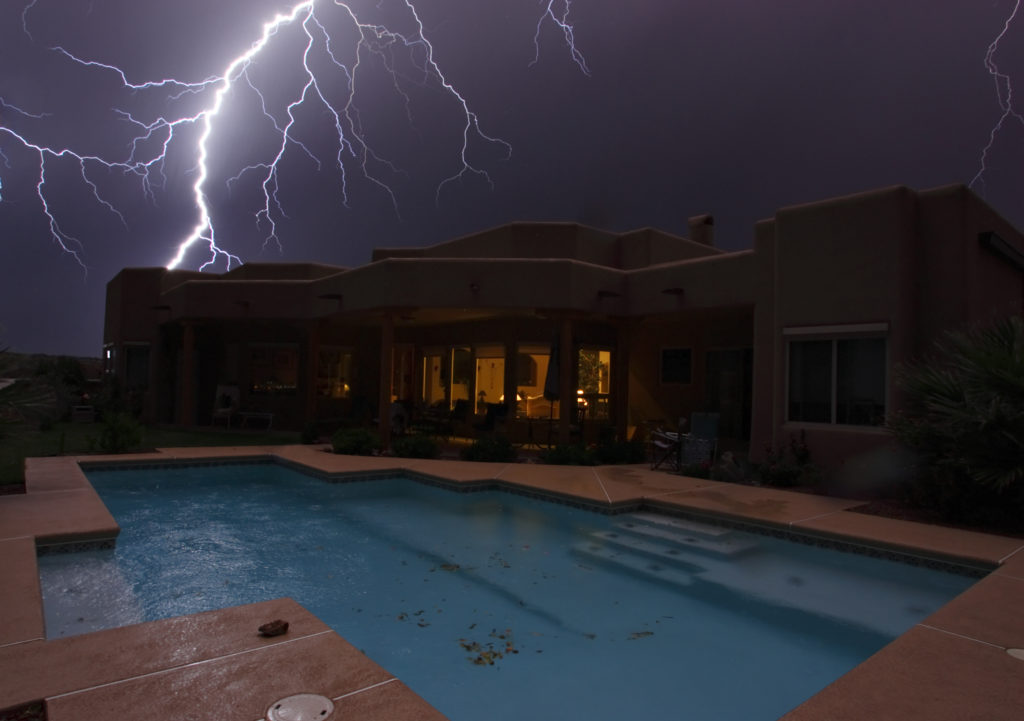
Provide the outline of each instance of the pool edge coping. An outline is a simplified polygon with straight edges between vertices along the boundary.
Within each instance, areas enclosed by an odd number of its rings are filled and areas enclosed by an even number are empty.
[[[176,449],[174,454],[148,454],[145,459],[122,457],[74,457],[72,466],[87,484],[86,470],[115,466],[121,468],[144,465],[192,465],[255,462],[276,463],[315,476],[339,480],[344,478],[369,480],[400,475],[419,481],[465,491],[490,488],[583,506],[589,510],[606,513],[640,510],[688,516],[732,526],[747,526],[758,532],[774,535],[780,533],[793,537],[869,548],[878,543],[878,538],[864,538],[848,532],[830,532],[817,528],[809,528],[795,521],[781,523],[734,513],[716,513],[702,507],[687,508],[683,497],[645,497],[642,493],[628,502],[581,497],[568,492],[554,492],[496,477],[459,480],[423,470],[421,461],[415,461],[416,469],[403,464],[406,459],[377,459],[376,467],[351,470],[330,470],[298,460],[293,446],[262,448],[259,452],[210,454],[210,449],[192,456],[187,449]],[[957,567],[974,569],[976,575],[999,570],[1009,561],[1019,562],[1024,556],[1024,540],[950,529],[950,534],[963,533],[1002,541],[1003,551],[983,557],[938,553],[931,549],[902,543],[882,544],[884,551],[929,561],[952,561]],[[912,631],[925,630],[956,636],[952,631],[928,625],[929,617],[854,669],[784,715],[783,719],[800,718],[804,705],[820,714],[822,702],[830,709],[834,701],[825,700],[844,696],[843,690],[857,687],[861,669],[883,663],[878,658],[903,639],[910,637]],[[3,648],[18,646],[23,648],[46,642],[34,638],[20,642],[6,643]],[[1002,576],[1019,582],[1024,597],[1024,573],[1012,571]],[[26,490],[41,500],[48,490],[32,490],[26,467]],[[937,718],[934,711],[921,708],[919,714],[900,718]],[[993,708],[989,718],[1003,718],[999,708]],[[955,599],[959,602],[970,594],[976,584]],[[493,464],[497,476],[507,465]],[[833,718],[856,718],[847,714],[836,714]],[[936,694],[936,708],[941,709],[940,694]],[[987,643],[978,639],[965,637],[968,642]],[[324,454],[326,458],[340,459],[351,458]],[[924,524],[902,523],[925,528],[932,528]],[[42,537],[32,536],[37,548]],[[1006,649],[990,642],[993,649]],[[1000,609],[1009,615],[1012,609]],[[769,489],[774,493],[790,493]]]

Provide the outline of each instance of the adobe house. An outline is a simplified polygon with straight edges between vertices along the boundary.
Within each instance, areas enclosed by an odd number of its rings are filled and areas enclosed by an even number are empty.
[[[893,370],[919,356],[945,331],[1021,312],[1024,301],[1024,237],[966,187],[954,185],[919,192],[898,186],[781,209],[756,225],[753,249],[729,252],[714,248],[712,217],[691,217],[688,239],[649,228],[617,234],[571,223],[514,223],[425,248],[377,249],[369,264],[352,269],[318,264],[247,264],[220,275],[158,268],[124,269],[108,285],[104,339],[107,368],[122,392],[134,398],[146,421],[210,424],[219,387],[238,386],[240,408],[272,415],[275,427],[300,428],[310,421],[376,420],[386,438],[391,414],[377,412],[399,399],[416,409],[464,407],[481,414],[487,403],[506,402],[511,406],[509,431],[522,440],[538,432],[567,440],[582,408],[588,441],[608,432],[625,438],[646,420],[687,418],[695,411],[718,412],[723,444],[750,449],[753,458],[803,430],[816,462],[828,468],[888,442],[882,419],[902,405]],[[560,399],[545,400],[543,386],[554,351]]]

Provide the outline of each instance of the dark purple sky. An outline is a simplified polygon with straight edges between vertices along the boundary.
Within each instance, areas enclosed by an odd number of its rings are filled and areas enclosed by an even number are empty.
[[[421,84],[407,53],[391,54],[408,106],[378,60],[363,63],[355,97],[364,139],[402,172],[370,161],[377,179],[389,182],[399,206],[397,215],[388,196],[350,157],[346,162],[348,205],[344,205],[332,116],[315,102],[297,110],[294,134],[323,162],[321,169],[294,144],[286,152],[277,175],[285,217],[275,215],[281,247],[264,245],[268,225],[255,222],[261,201],[259,178],[250,173],[228,191],[225,180],[247,164],[265,161],[275,152],[273,130],[250,89],[239,82],[214,125],[207,190],[220,246],[247,261],[320,261],[348,266],[368,262],[372,247],[427,244],[514,220],[569,220],[620,231],[649,225],[685,235],[687,216],[710,211],[716,216],[718,245],[731,249],[750,246],[754,222],[787,205],[893,184],[922,188],[973,180],[981,152],[1002,112],[984,58],[1017,0],[872,0],[763,2],[759,0],[576,0],[571,7],[576,40],[592,74],[581,73],[553,22],[543,24],[536,64],[533,33],[545,5],[525,0],[423,0],[417,8],[438,65],[479,118],[482,131],[513,147],[507,160],[500,145],[472,138],[468,158],[492,177],[493,189],[476,174],[446,185],[437,197],[437,184],[460,170],[461,110],[435,79]],[[297,4],[288,0],[92,0],[37,0],[25,14],[29,34],[22,31],[22,3],[7,0],[0,7],[0,126],[0,279],[0,344],[20,351],[99,355],[105,285],[121,267],[165,265],[198,220],[190,189],[195,181],[197,129],[181,127],[163,167],[164,181],[147,196],[138,177],[87,164],[88,176],[123,215],[127,224],[94,200],[73,158],[47,158],[47,198],[65,233],[78,239],[86,271],[52,240],[36,191],[40,158],[10,134],[15,131],[31,143],[112,159],[124,159],[133,130],[114,107],[147,122],[196,112],[209,104],[212,93],[170,102],[166,90],[129,91],[112,71],[78,65],[50,48],[59,45],[80,58],[121,67],[133,84],[170,77],[193,82],[219,74],[260,36],[263,22]],[[1024,126],[1010,118],[996,137],[979,193],[1011,221],[1024,228]],[[282,30],[260,56],[249,77],[265,91],[269,110],[283,123],[285,106],[304,81],[300,60],[304,37],[294,28]],[[410,13],[396,0],[355,0],[350,4],[364,22],[387,22],[396,31],[411,32]],[[1024,17],[1015,19],[995,56],[1000,69],[1024,85]],[[333,3],[320,0],[317,15],[333,35],[336,56],[348,63],[354,51],[354,26]],[[343,74],[329,69],[322,53],[313,59],[336,106],[344,100]],[[184,267],[196,268],[208,258],[198,247],[186,255]]]

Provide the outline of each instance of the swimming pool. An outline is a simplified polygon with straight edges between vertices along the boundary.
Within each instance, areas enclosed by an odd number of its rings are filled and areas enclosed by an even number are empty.
[[[275,464],[90,471],[88,476],[122,527],[117,550],[40,557],[49,637],[291,595],[452,719],[550,717],[601,719],[658,716],[700,719],[776,719],[970,585],[974,579],[645,513],[606,516],[495,491],[460,494],[402,479],[331,485]]]

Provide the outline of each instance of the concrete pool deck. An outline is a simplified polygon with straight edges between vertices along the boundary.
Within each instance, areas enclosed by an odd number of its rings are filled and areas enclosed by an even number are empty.
[[[861,502],[676,476],[643,466],[579,467],[337,456],[315,446],[165,449],[147,454],[29,459],[26,469],[26,494],[0,497],[0,566],[4,571],[0,602],[0,710],[45,699],[49,721],[97,718],[195,719],[256,721],[263,718],[272,703],[291,694],[317,693],[335,700],[335,718],[357,717],[366,721],[441,720],[445,717],[295,602],[283,599],[46,641],[36,559],[37,547],[115,539],[118,527],[87,480],[78,463],[142,463],[160,461],[274,457],[328,474],[405,472],[460,484],[501,483],[513,489],[611,507],[637,504],[757,526],[769,532],[795,533],[928,559],[995,570],[955,599],[782,718],[787,721],[811,719],[892,721],[962,719],[1009,720],[1024,717],[1024,663],[1006,652],[1024,647],[1024,540],[908,522],[849,512]],[[258,637],[256,627],[277,617],[290,621],[289,633],[273,638]]]

